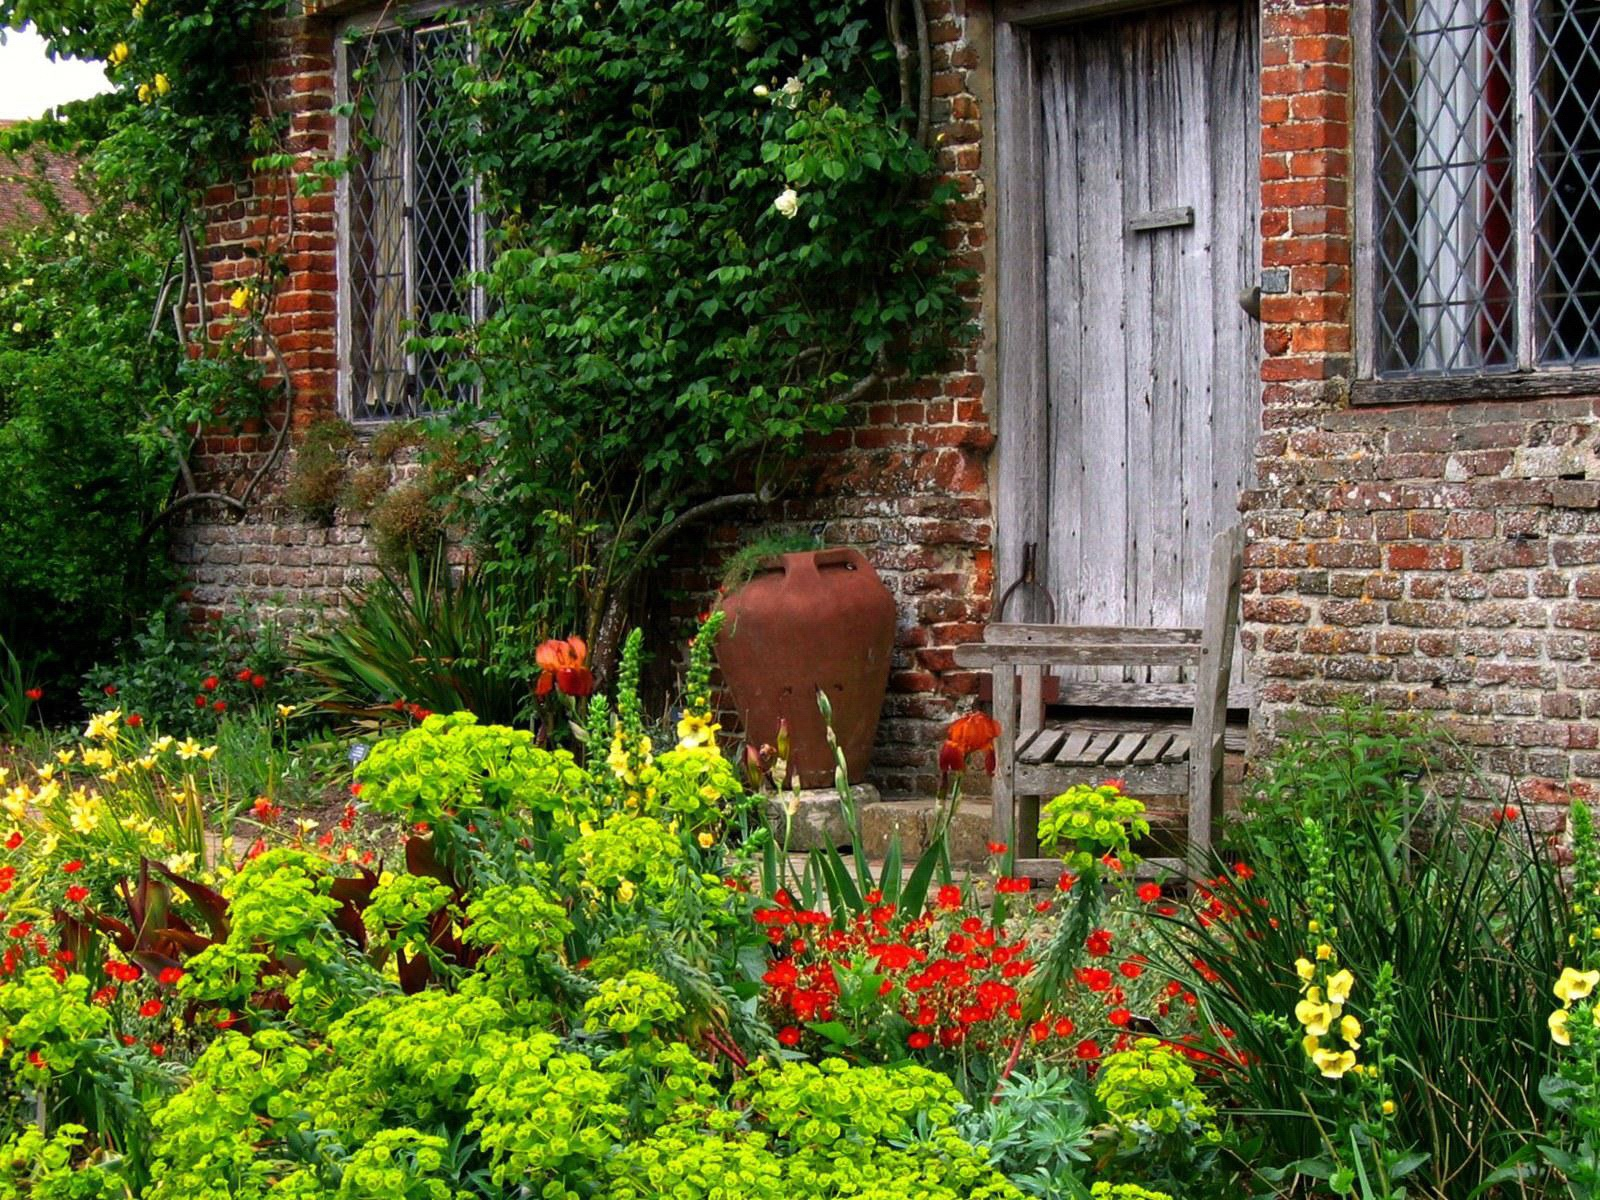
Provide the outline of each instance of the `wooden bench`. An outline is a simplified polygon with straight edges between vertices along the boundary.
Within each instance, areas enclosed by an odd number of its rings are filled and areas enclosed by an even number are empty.
[[[1000,726],[993,792],[994,839],[1016,846],[1020,874],[1051,870],[1050,862],[1035,858],[1039,802],[1076,784],[1121,779],[1129,794],[1187,796],[1189,861],[1199,867],[1208,855],[1221,813],[1221,782],[1229,692],[1238,619],[1244,531],[1237,527],[1217,535],[1212,544],[1203,626],[1158,628],[997,623],[986,628],[984,642],[964,644],[954,651],[957,665],[991,671],[994,714]],[[1057,679],[1051,672],[1070,667],[1180,668],[1186,682],[1110,682]],[[1046,701],[1075,710],[1070,719],[1050,719]],[[1125,714],[1111,719],[1108,709]]]

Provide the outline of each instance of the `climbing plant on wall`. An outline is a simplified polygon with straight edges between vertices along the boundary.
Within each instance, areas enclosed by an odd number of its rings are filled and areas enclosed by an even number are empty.
[[[645,569],[691,523],[776,493],[809,437],[837,428],[888,377],[935,368],[965,316],[941,238],[950,188],[936,181],[935,147],[930,143],[926,23],[920,0],[627,0],[551,2],[471,11],[473,51],[450,68],[453,128],[481,177],[495,228],[486,320],[431,334],[462,352],[460,373],[477,384],[478,404],[462,414],[493,429],[481,466],[478,538],[491,569],[527,580],[529,638],[561,625],[587,633],[603,665]]]

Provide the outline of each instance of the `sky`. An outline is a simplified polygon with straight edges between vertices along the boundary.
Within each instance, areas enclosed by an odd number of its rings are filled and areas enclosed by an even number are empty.
[[[110,89],[101,64],[71,60],[52,61],[47,55],[43,41],[31,28],[23,31],[5,30],[5,44],[0,46],[0,120],[21,119],[39,116],[47,109],[70,100],[83,98]]]

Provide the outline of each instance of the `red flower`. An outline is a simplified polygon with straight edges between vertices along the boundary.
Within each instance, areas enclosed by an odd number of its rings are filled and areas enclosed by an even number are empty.
[[[1093,931],[1085,941],[1085,947],[1090,956],[1103,957],[1110,953],[1112,946],[1112,936],[1109,931],[1101,929]]]
[[[166,1049],[163,1043],[158,1042],[154,1042],[149,1045],[149,1050],[154,1057],[160,1058],[165,1056]]]
[[[1108,1015],[1108,1020],[1112,1025],[1120,1028],[1125,1027],[1130,1023],[1131,1017],[1131,1013],[1125,1008],[1119,1007],[1111,1011]]]
[[[218,699],[211,706],[215,712],[221,713],[225,712],[228,708],[226,701]]]
[[[940,885],[937,895],[937,903],[941,908],[952,909],[959,907],[962,900],[961,890],[958,885],[950,884]]]
[[[170,986],[175,984],[184,977],[185,973],[181,968],[173,967],[163,968],[158,977],[158,983]]]
[[[199,695],[195,697],[194,705],[198,708],[205,708],[209,703],[207,699],[204,695]]]
[[[1101,1047],[1092,1039],[1085,1039],[1079,1042],[1075,1050],[1076,1057],[1081,1060],[1087,1061],[1098,1060],[1101,1056]]]
[[[93,1002],[103,1005],[108,1005],[116,999],[117,993],[117,989],[111,986],[107,986],[100,989],[95,992],[92,997]]]
[[[117,685],[113,684],[107,684],[102,689],[103,693],[108,696],[115,696],[118,691]]]
[[[1004,855],[1008,850],[1008,846],[1005,842],[991,841],[987,843],[987,849],[990,854],[997,856]]]
[[[1516,806],[1508,805],[1491,813],[1492,820],[1497,824],[1507,821],[1516,822],[1520,817],[1520,811]]]
[[[593,694],[594,678],[587,665],[587,645],[582,638],[575,635],[564,639],[551,639],[541,644],[536,651],[536,662],[542,671],[536,687],[536,694],[542,697],[548,695],[554,687],[566,695],[580,698]]]
[[[142,975],[141,969],[135,965],[117,962],[107,962],[105,969],[106,974],[111,978],[125,983],[136,982]]]
[[[68,888],[66,892],[66,898],[69,903],[80,903],[87,899],[90,894],[89,889],[80,885],[73,885]]]
[[[220,684],[219,678],[215,675],[210,675],[202,681],[201,688],[207,692],[212,692],[216,690]]]
[[[126,724],[132,728],[137,728],[143,725],[143,719],[141,714],[136,712],[128,715],[126,719]]]
[[[267,797],[261,796],[256,799],[252,806],[252,812],[256,819],[264,823],[273,823],[282,813],[281,807],[276,805]]]
[[[790,1047],[798,1045],[802,1036],[800,1029],[794,1026],[786,1026],[777,1033],[777,1039],[782,1045]]]
[[[40,701],[43,696],[43,689],[38,687],[34,687],[26,690],[24,694],[29,701],[36,702]]]
[[[1161,889],[1157,883],[1147,882],[1140,885],[1137,890],[1138,898],[1144,903],[1153,903],[1161,898]]]
[[[1235,865],[1233,869],[1237,878],[1247,881],[1255,877],[1255,871],[1247,864],[1242,862]]]
[[[85,864],[80,860],[75,859],[64,863],[62,867],[63,872],[69,874],[75,874],[81,871]]]
[[[6,849],[13,851],[17,849],[23,844],[24,838],[23,834],[19,831],[14,831],[4,844]]]
[[[47,1070],[47,1065],[44,1059],[40,1055],[37,1050],[28,1052],[27,1060],[30,1065],[36,1069],[41,1070]]]
[[[140,1007],[139,1012],[141,1017],[148,1018],[154,1018],[160,1015],[163,1010],[163,1003],[158,1000],[152,999],[143,1003]]]
[[[944,742],[939,753],[938,764],[941,773],[948,774],[962,771],[964,767],[964,759],[958,746],[951,742]]]
[[[1070,1018],[1062,1017],[1056,1020],[1053,1027],[1055,1035],[1062,1038],[1070,1037],[1075,1031],[1075,1024]]]
[[[920,1030],[910,1034],[907,1039],[908,1047],[915,1050],[927,1049],[932,1043],[932,1036],[926,1032]]]
[[[1138,963],[1130,960],[1119,965],[1118,970],[1125,978],[1132,979],[1139,978],[1143,971],[1143,967]]]
[[[250,677],[250,682],[252,687],[257,690],[263,690],[267,685],[267,680],[264,675],[256,674]]]
[[[252,678],[253,673],[250,667],[243,667],[236,673],[236,679],[241,682],[249,682]]]

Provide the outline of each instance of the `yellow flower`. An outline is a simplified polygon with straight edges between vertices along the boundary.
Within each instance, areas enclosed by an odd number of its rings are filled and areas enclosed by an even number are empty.
[[[235,289],[230,298],[230,305],[233,310],[240,312],[248,311],[253,305],[255,297],[254,289],[246,285]]]
[[[1315,965],[1306,958],[1302,957],[1296,960],[1295,967],[1299,978],[1303,984],[1308,984],[1314,979],[1316,971]]]
[[[159,738],[151,745],[151,749],[158,754],[164,753],[175,744],[175,739],[170,735],[164,735]]]
[[[1346,968],[1336,973],[1327,980],[1327,995],[1329,1003],[1340,1006],[1346,1002],[1353,986],[1354,980],[1352,974]]]
[[[154,87],[157,94],[163,96],[167,95],[171,89],[170,82],[167,76],[163,73],[159,73],[155,76],[154,83]]]
[[[72,749],[65,749],[57,752],[56,758],[58,763],[63,766],[69,765],[75,760],[76,754]]]
[[[1307,927],[1308,932],[1315,934],[1321,932],[1321,926],[1318,920],[1313,919],[1308,922]]]
[[[307,818],[300,818],[295,821],[295,825],[297,830],[301,836],[306,836],[315,831],[319,823],[315,820]]]
[[[1570,1034],[1568,1029],[1569,1015],[1565,1009],[1553,1011],[1548,1017],[1547,1022],[1552,1038],[1556,1044],[1563,1046],[1571,1046]]]
[[[36,773],[39,779],[46,783],[50,782],[54,777],[57,769],[55,764],[47,764],[36,768]]]
[[[113,757],[110,751],[104,748],[95,747],[83,749],[81,756],[84,765],[104,772],[112,766]]]
[[[1381,1108],[1384,1115],[1389,1116],[1394,1114],[1396,1110],[1395,1102],[1391,1099],[1385,1099],[1382,1103]]]
[[[177,756],[187,762],[201,755],[201,749],[198,743],[192,738],[187,738],[177,746]]]
[[[130,51],[126,43],[119,42],[112,49],[106,58],[111,67],[119,67],[130,58]]]
[[[287,720],[295,711],[293,705],[280,704],[276,706],[278,715],[281,719]]]
[[[1587,998],[1600,982],[1600,970],[1578,971],[1566,966],[1553,987],[1554,994],[1569,1007],[1573,1002]]]
[[[635,895],[636,890],[634,884],[629,880],[625,879],[618,885],[618,898],[621,902],[626,903],[631,902]]]
[[[1361,1024],[1355,1017],[1347,1014],[1340,1019],[1340,1033],[1350,1049],[1354,1050],[1360,1047],[1360,1037],[1363,1031]]]
[[[709,849],[715,844],[716,840],[715,835],[709,830],[705,830],[697,835],[697,841],[702,848]]]
[[[149,84],[141,83],[137,90],[137,98],[141,104],[149,104],[153,98],[154,94]]]
[[[141,768],[147,771],[151,770],[156,766],[157,759],[154,754],[148,754],[137,760],[137,765]]]
[[[121,709],[112,709],[91,718],[83,736],[91,740],[115,740],[118,735],[118,729],[122,716]]]
[[[1311,988],[1307,997],[1296,1004],[1294,1011],[1297,1020],[1305,1027],[1308,1034],[1317,1037],[1326,1036],[1338,1014],[1337,1007],[1321,1002],[1319,989]]]
[[[212,760],[218,751],[218,747],[214,745],[200,749],[200,757],[206,761]]]
[[[28,789],[19,785],[9,790],[0,800],[0,805],[13,820],[20,821],[27,812],[32,795]]]
[[[1318,1050],[1312,1054],[1313,1062],[1323,1077],[1333,1079],[1341,1078],[1356,1065],[1355,1053],[1348,1051],[1339,1052],[1328,1050]]]
[[[100,823],[101,815],[101,807],[97,800],[79,799],[82,793],[77,793],[69,810],[69,823],[75,833],[86,836],[94,832]]]
[[[1316,957],[1319,962],[1324,962],[1329,960],[1333,954],[1333,948],[1328,943],[1322,943],[1317,946],[1315,951]]]
[[[1308,1057],[1313,1055],[1320,1049],[1320,1040],[1316,1035],[1308,1034],[1302,1040],[1302,1046]]]
[[[701,749],[715,746],[715,734],[720,730],[720,725],[711,722],[708,716],[692,713],[685,713],[677,723],[678,745],[679,750]]]

